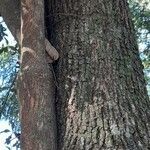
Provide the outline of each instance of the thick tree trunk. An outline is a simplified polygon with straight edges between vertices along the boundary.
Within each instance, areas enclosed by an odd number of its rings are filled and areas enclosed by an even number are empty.
[[[56,129],[55,106],[55,88],[53,80],[53,76],[46,62],[45,55],[45,45],[44,38],[45,40],[44,23],[44,4],[43,0],[22,0],[21,5],[22,16],[21,39],[22,43],[21,44],[21,69],[19,79],[19,97],[21,109],[21,150],[57,150]]]
[[[139,57],[137,45],[134,34],[133,26],[129,14],[128,6],[126,0],[97,0],[93,1],[85,0],[71,1],[59,0],[51,1],[52,5],[50,11],[49,20],[52,20],[51,25],[55,31],[57,43],[61,51],[61,57],[58,69],[58,80],[59,86],[57,100],[58,98],[57,109],[57,119],[59,128],[58,133],[59,137],[58,142],[59,146],[58,150],[118,150],[143,150],[150,149],[150,102],[148,98],[143,73],[142,71],[143,67]]]
[[[71,1],[59,0],[45,0],[47,13],[46,20],[48,35],[53,41],[54,44],[57,40],[57,49],[59,48],[61,55],[58,68],[56,68],[59,83],[57,101],[57,119],[59,128],[58,133],[58,150],[72,150],[76,149],[95,150],[103,149],[107,150],[111,149],[120,150],[124,149],[135,150],[140,150],[150,149],[150,123],[150,102],[147,95],[144,78],[142,70],[143,68],[138,53],[137,45],[135,40],[133,27],[130,19],[126,0],[97,0],[93,1],[85,0]],[[22,149],[47,149],[56,149],[55,140],[56,142],[55,121],[53,102],[54,96],[54,86],[51,72],[49,72],[44,57],[44,38],[43,19],[41,15],[43,12],[43,1],[29,0],[22,1],[29,5],[24,5],[23,20],[23,27],[22,62],[20,92],[20,96],[22,120]],[[40,17],[36,18],[38,14]],[[29,14],[27,18],[25,16]]]

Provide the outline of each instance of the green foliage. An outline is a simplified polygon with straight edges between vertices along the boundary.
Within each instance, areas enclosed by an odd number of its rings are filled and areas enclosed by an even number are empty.
[[[7,36],[6,32],[5,34],[6,28],[4,27],[3,26],[0,22],[0,43],[3,39],[3,37],[4,39],[6,35]]]
[[[132,18],[134,23],[137,36],[138,40],[138,43],[141,44],[145,44],[146,47],[144,48],[145,54],[148,53],[148,49],[150,48],[150,11],[147,7],[148,3],[147,2],[143,2],[142,4],[139,2],[135,0],[130,0],[130,9],[132,14]]]
[[[0,119],[4,119],[9,121],[10,124],[14,133],[19,133],[20,131],[19,111],[19,107],[18,102],[16,95],[16,81],[18,69],[19,69],[18,58],[19,53],[18,52],[18,47],[17,45],[13,46],[5,46],[3,44],[0,50],[0,92]],[[13,143],[13,147],[19,148],[20,144],[20,142],[17,137],[14,138],[11,133],[6,140],[5,144],[6,144],[8,149],[10,149],[9,145]],[[6,130],[0,132],[1,133],[6,133],[10,132],[10,131],[6,129]],[[15,144],[14,142],[15,140]]]
[[[6,139],[5,142],[6,146],[7,144],[6,148],[11,150],[12,148],[13,147],[14,147],[18,150],[20,149],[20,133],[12,132],[11,131],[6,129],[7,130],[5,130],[1,132],[0,131],[0,135],[2,133],[8,133],[9,132],[10,133]],[[10,145],[12,146],[9,146]]]
[[[18,102],[16,96],[16,86],[15,86],[18,69],[18,63],[17,65],[18,57],[18,49],[17,45],[15,46],[2,46],[1,50],[0,51],[0,75],[1,73],[0,80],[0,119],[8,119],[11,124],[13,129],[18,131],[19,128],[17,126],[19,119],[18,115],[19,109]]]
[[[8,146],[11,144],[12,145],[13,143],[13,147],[19,148],[20,144],[20,142],[15,133],[19,133],[20,131],[19,111],[19,107],[18,102],[16,95],[16,83],[17,73],[19,69],[18,58],[19,54],[18,50],[19,48],[17,44],[12,46],[10,46],[9,42],[7,39],[7,32],[5,25],[2,20],[2,22],[0,24],[0,46],[1,44],[0,51],[0,119],[3,119],[8,120],[12,128],[13,132],[14,133],[9,133],[10,131],[7,129],[3,131],[0,132],[0,134],[8,133],[10,134],[9,135],[5,143],[7,145],[7,149],[12,149]],[[4,44],[1,43],[6,43]]]
[[[132,15],[132,17],[135,27],[137,37],[139,46],[140,53],[142,61],[144,66],[145,78],[147,82],[147,87],[150,95],[150,11],[148,7],[148,0],[129,0],[129,4]]]

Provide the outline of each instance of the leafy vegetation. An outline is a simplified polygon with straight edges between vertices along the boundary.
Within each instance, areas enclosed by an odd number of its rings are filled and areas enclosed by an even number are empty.
[[[143,63],[144,67],[145,78],[147,82],[147,87],[149,95],[150,95],[150,14],[149,5],[150,5],[148,1],[146,0],[129,0],[130,8],[132,14],[132,18],[134,23],[136,33],[138,42],[140,55]]]
[[[7,38],[6,27],[2,27],[4,26],[1,22],[0,27],[0,42],[4,44],[1,44],[0,53],[0,97],[0,119],[3,119],[8,120],[12,128],[13,132],[14,133],[12,133],[6,129],[7,130],[1,131],[0,130],[0,134],[3,133],[9,133],[9,135],[5,142],[7,146],[8,149],[10,149],[9,145],[14,139],[17,141],[12,145],[15,147],[19,147],[19,145],[20,145],[18,140],[16,140],[17,137],[12,136],[15,135],[16,135],[20,132],[20,128],[19,113],[19,108],[18,101],[16,95],[16,83],[17,73],[19,69],[18,58],[19,55],[18,50],[19,49],[17,45],[10,46],[8,41]]]

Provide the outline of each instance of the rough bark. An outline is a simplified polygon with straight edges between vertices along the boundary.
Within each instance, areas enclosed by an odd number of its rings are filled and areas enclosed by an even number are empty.
[[[20,12],[20,8],[21,0],[0,0],[0,14],[4,19],[4,20],[6,23],[9,29],[17,42],[20,42],[20,30],[21,22],[20,15],[21,17]]]
[[[150,142],[149,138],[150,134],[150,102],[147,95],[143,72],[142,71],[143,67],[139,58],[137,44],[134,36],[134,32],[127,5],[126,0],[97,0],[93,1],[85,0],[74,0],[70,1],[60,0],[46,0],[46,21],[48,37],[53,39],[52,44],[55,44],[60,51],[61,56],[57,70],[58,82],[59,83],[57,99],[57,120],[59,128],[58,133],[58,149],[71,150],[77,149],[96,150],[102,149],[109,150],[118,150],[126,149],[133,150],[141,150],[150,149]],[[29,36],[30,40],[26,38],[23,45],[29,44],[29,49],[32,53],[28,52],[24,53],[22,68],[23,87],[20,88],[22,112],[23,140],[23,148],[27,149],[26,145],[31,149],[38,149],[42,144],[43,148],[48,142],[51,146],[50,135],[46,135],[52,131],[50,127],[51,124],[48,119],[51,115],[51,101],[53,101],[53,88],[48,86],[53,86],[52,80],[47,73],[48,68],[45,63],[43,46],[37,42],[40,39],[43,44],[43,36],[41,37],[39,28],[31,28],[37,30],[31,30],[29,26],[40,25],[41,21],[33,23],[33,21],[28,24],[29,32],[24,32],[24,37]],[[50,96],[52,98],[47,101]],[[39,56],[38,59],[34,56]],[[46,125],[43,128],[42,124]],[[38,11],[42,9],[40,7]]]
[[[143,150],[150,149],[150,102],[148,98],[145,84],[142,64],[139,57],[138,49],[134,34],[134,30],[132,25],[126,0],[95,0],[91,1],[87,0],[78,0],[71,1],[61,0],[53,0],[51,2],[49,18],[55,34],[52,38],[56,40],[60,50],[61,57],[59,61],[58,74],[57,73],[59,86],[57,99],[57,118],[59,130],[58,131],[59,138],[58,139],[59,150],[115,150]]]
[[[55,103],[55,87],[54,82],[53,75],[49,68],[45,58],[45,43],[44,20],[44,4],[43,0],[21,0],[21,11],[22,15],[21,28],[21,67],[18,86],[19,90],[19,94],[21,118],[21,150],[57,150],[56,130]]]

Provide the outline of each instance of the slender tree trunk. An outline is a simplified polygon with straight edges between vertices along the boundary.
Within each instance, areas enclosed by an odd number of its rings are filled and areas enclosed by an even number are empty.
[[[95,0],[91,1],[87,0],[70,1],[60,0],[51,1],[49,20],[52,20],[51,25],[55,31],[55,36],[52,36],[53,40],[55,38],[61,51],[60,53],[61,57],[59,62],[58,73],[58,80],[59,86],[57,100],[57,118],[59,130],[58,131],[58,149],[69,150],[143,150],[150,149],[150,102],[148,98],[144,79],[144,75],[142,71],[143,67],[139,57],[137,45],[134,34],[134,31],[129,14],[128,6],[126,0]]]
[[[45,55],[45,46],[44,41],[45,37],[44,26],[44,4],[43,0],[21,0],[21,11],[22,15],[21,30],[21,69],[19,79],[19,97],[21,109],[21,150],[57,150],[56,131],[56,124],[54,98],[55,100],[55,88],[53,80],[53,76],[46,62]]]

